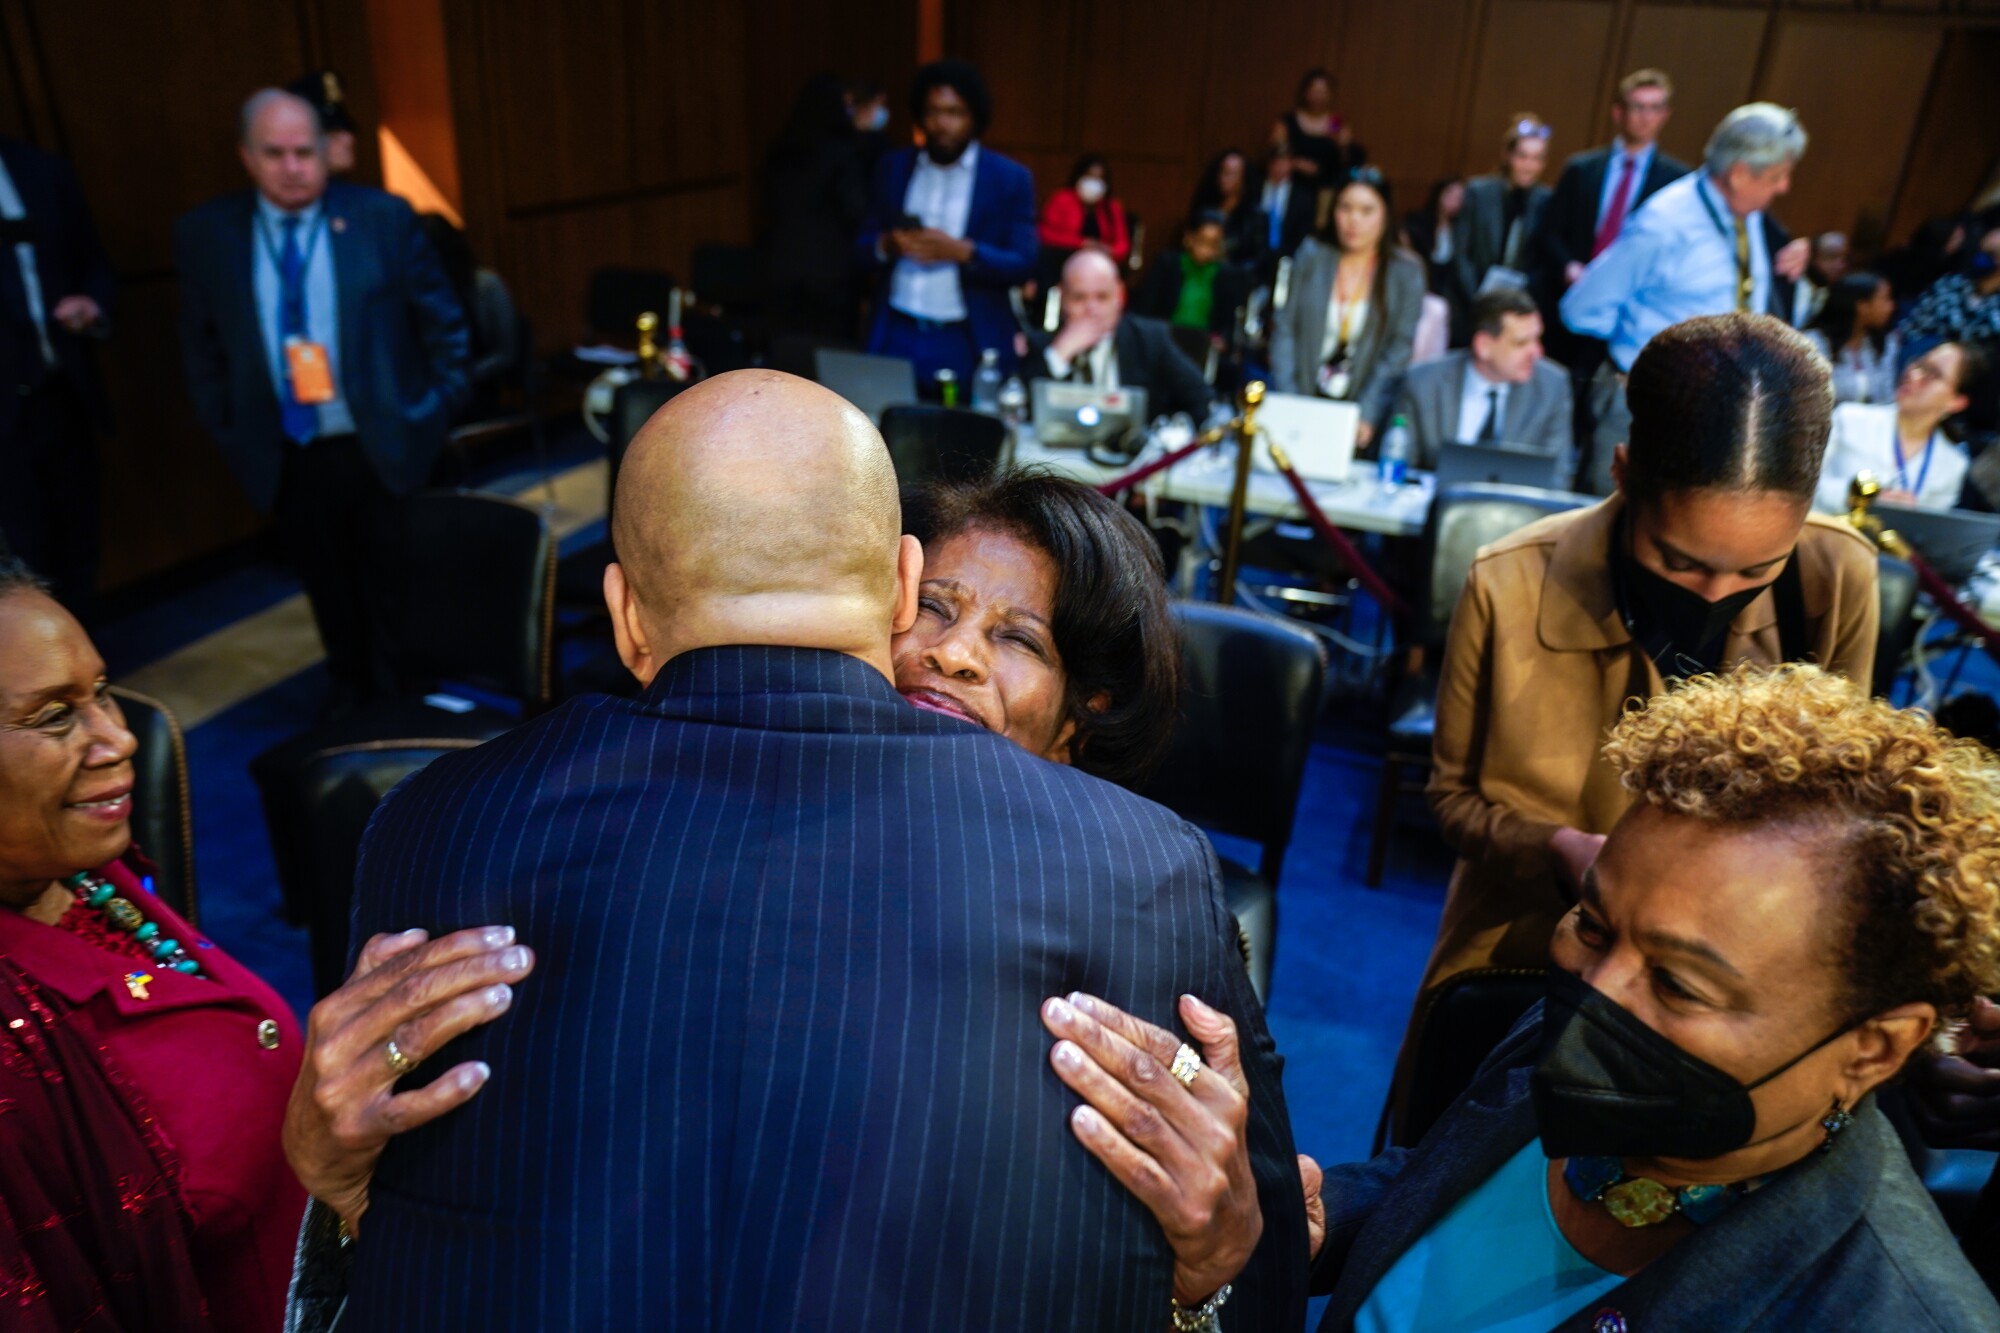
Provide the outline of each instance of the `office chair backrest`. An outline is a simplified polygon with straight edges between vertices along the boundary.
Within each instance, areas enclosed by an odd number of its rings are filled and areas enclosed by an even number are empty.
[[[587,326],[593,335],[626,343],[636,337],[636,322],[639,315],[651,311],[661,320],[661,337],[665,336],[665,322],[669,316],[671,295],[677,284],[673,275],[664,270],[611,266],[594,270],[588,282],[585,313]]]
[[[1901,666],[1911,647],[1918,627],[1914,614],[1919,584],[1914,567],[1895,557],[1884,554],[1878,557],[1878,589],[1880,620],[1874,671],[1873,690],[1878,696],[1888,697]]]
[[[1186,680],[1182,713],[1167,757],[1143,793],[1203,827],[1259,843],[1263,853],[1259,873],[1275,888],[1293,829],[1299,792],[1321,706],[1326,654],[1317,635],[1282,618],[1212,603],[1180,601],[1174,607],[1181,631]]]
[[[922,405],[892,405],[883,410],[881,427],[900,485],[905,487],[932,480],[974,480],[992,474],[1005,444],[1006,426],[999,418],[964,410]]]
[[[1447,979],[1427,994],[1413,1034],[1412,1075],[1401,1119],[1391,1126],[1390,1146],[1413,1146],[1468,1088],[1480,1065],[1535,1002],[1547,992],[1545,969],[1487,968],[1463,972]]]
[[[1478,483],[1451,487],[1437,497],[1426,525],[1429,576],[1426,596],[1419,607],[1418,642],[1429,648],[1443,645],[1452,613],[1478,550],[1541,518],[1593,503],[1589,496],[1493,483]]]
[[[196,921],[197,905],[190,786],[184,735],[174,715],[163,702],[115,685],[111,689],[137,742],[131,822],[132,839],[158,869],[152,880],[155,893],[190,922]]]

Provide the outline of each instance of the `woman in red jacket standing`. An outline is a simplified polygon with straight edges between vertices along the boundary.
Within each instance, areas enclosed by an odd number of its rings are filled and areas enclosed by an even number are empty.
[[[1074,164],[1067,185],[1054,193],[1045,205],[1038,229],[1042,246],[1070,253],[1088,246],[1102,247],[1123,268],[1131,253],[1131,242],[1124,207],[1112,194],[1108,163],[1100,154],[1086,154]]]

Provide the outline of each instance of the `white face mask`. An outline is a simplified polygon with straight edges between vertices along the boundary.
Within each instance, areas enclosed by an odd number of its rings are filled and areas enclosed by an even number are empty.
[[[1078,197],[1087,205],[1095,205],[1105,197],[1107,186],[1102,179],[1092,176],[1085,176],[1078,181],[1075,187]]]

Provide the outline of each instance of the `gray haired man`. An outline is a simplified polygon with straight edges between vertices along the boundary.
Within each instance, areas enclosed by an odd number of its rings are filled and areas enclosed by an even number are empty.
[[[1595,437],[1588,475],[1598,493],[1607,493],[1610,449],[1625,439],[1629,424],[1621,380],[1642,348],[1662,329],[1691,318],[1743,310],[1790,316],[1792,285],[1805,272],[1810,241],[1794,240],[1764,210],[1789,189],[1794,166],[1804,154],[1808,138],[1794,111],[1768,103],[1752,103],[1729,112],[1709,138],[1703,168],[1657,191],[1626,224],[1615,242],[1593,261],[1559,304],[1563,323],[1574,332],[1608,341],[1611,359],[1592,384]]]

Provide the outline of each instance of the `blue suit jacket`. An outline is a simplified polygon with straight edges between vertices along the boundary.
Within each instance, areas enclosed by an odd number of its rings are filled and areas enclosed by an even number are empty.
[[[873,668],[840,653],[724,647],[675,657],[638,700],[579,699],[487,745],[441,759],[390,795],[371,824],[357,878],[357,939],[383,928],[513,922],[540,960],[506,1016],[426,1063],[486,1058],[493,1080],[467,1108],[394,1140],[381,1162],[355,1264],[346,1332],[395,1329],[1160,1329],[1167,1325],[1171,1254],[1155,1221],[1073,1138],[1037,1009],[1043,998],[1081,987],[1166,1024],[1187,990],[1213,999],[1244,1031],[1265,1237],[1229,1308],[1236,1328],[1301,1327],[1307,1254],[1302,1202],[1278,1073],[1204,838],[1165,809],[961,722],[911,708]]]
[[[469,334],[466,318],[437,257],[408,203],[380,190],[335,181],[323,197],[339,295],[341,384],[364,451],[387,488],[400,495],[423,485],[448,434],[451,416],[469,396]],[[182,297],[180,328],[187,383],[199,418],[217,442],[254,504],[268,511],[275,499],[287,442],[262,336],[253,283],[255,193],[247,190],[210,201],[177,220],[175,238]]]
[[[1008,289],[1032,278],[1039,249],[1034,183],[1029,169],[981,144],[964,238],[974,244],[974,258],[960,268],[961,285],[975,347],[999,349],[1004,370],[1014,366],[1014,335],[1018,328],[1007,294]],[[877,166],[869,212],[856,240],[856,256],[864,271],[880,274],[871,343],[878,343],[888,314],[887,277],[894,265],[877,256],[876,242],[905,211],[904,202],[916,161],[916,149],[906,148],[885,154]]]
[[[110,422],[87,343],[108,333],[114,317],[116,281],[75,174],[66,161],[31,144],[0,137],[0,157],[22,201],[27,232],[35,248],[36,267],[49,340],[59,365],[102,429]],[[48,376],[13,245],[0,245],[0,442],[10,438],[22,399]],[[62,298],[77,294],[90,296],[102,310],[102,324],[80,337],[48,317]]]
[[[1854,1109],[1855,1121],[1826,1153],[1812,1153],[1676,1244],[1667,1254],[1558,1325],[1550,1333],[1593,1333],[1613,1326],[1639,1333],[1792,1333],[1808,1329],[1897,1330],[1912,1333],[2000,1333],[2000,1309],[1966,1260],[1916,1175],[1899,1137],[1870,1096]],[[1528,1081],[1539,1055],[1542,1009],[1538,1003],[1486,1062],[1468,1090],[1414,1149],[1393,1149],[1366,1163],[1327,1169],[1323,1187],[1329,1229],[1315,1268],[1315,1290],[1332,1291],[1319,1333],[1343,1333],[1394,1263],[1462,1199],[1538,1136]],[[1436,1261],[1426,1280],[1447,1283],[1483,1274],[1479,1256],[1468,1257],[1461,1271]]]

